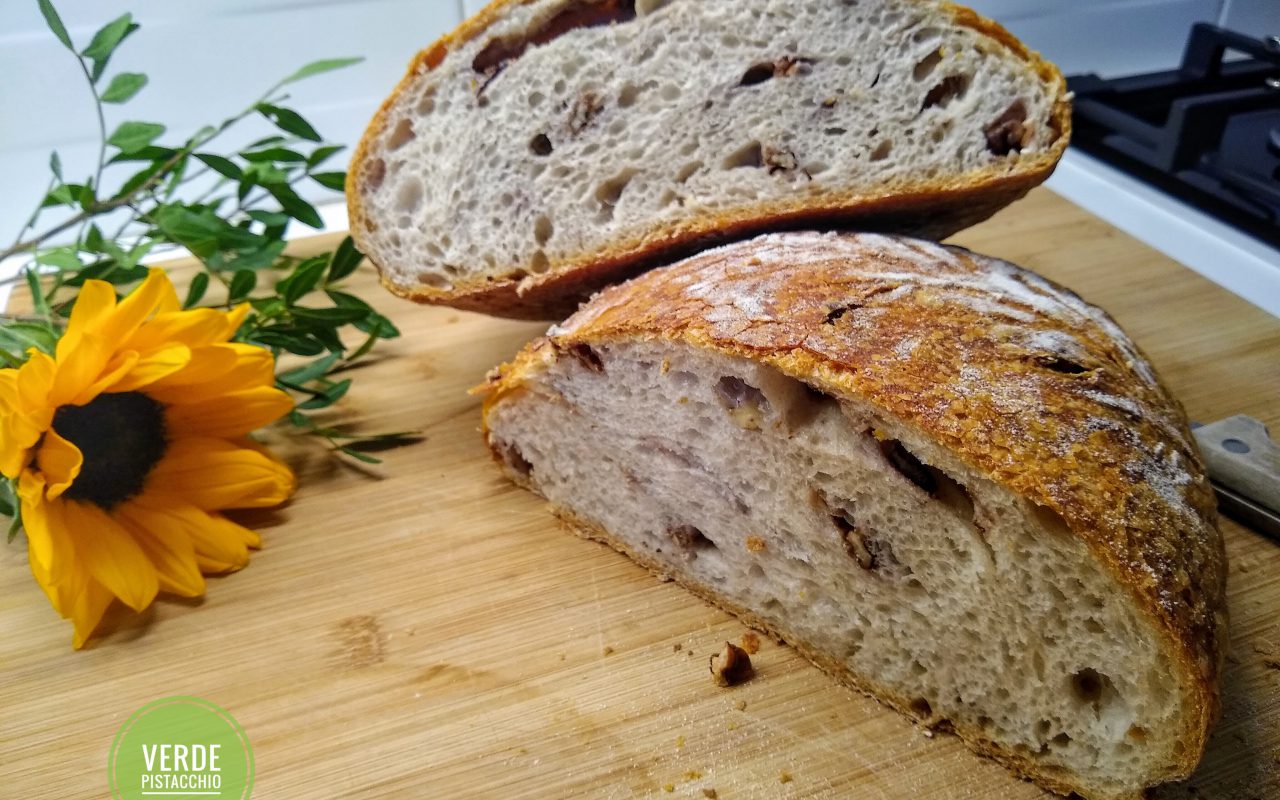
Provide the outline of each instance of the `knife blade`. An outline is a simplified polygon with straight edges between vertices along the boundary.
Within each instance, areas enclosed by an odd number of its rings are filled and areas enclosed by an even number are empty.
[[[1193,431],[1205,460],[1211,482],[1223,513],[1240,523],[1280,542],[1280,446],[1273,441],[1263,423],[1246,415],[1236,415],[1210,424],[1192,423]]]

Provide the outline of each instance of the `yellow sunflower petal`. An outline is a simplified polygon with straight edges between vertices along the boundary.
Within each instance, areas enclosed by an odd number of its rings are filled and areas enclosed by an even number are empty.
[[[46,432],[36,457],[36,463],[47,483],[46,498],[52,500],[58,498],[72,483],[80,473],[83,463],[83,457],[79,448],[73,443],[67,440],[51,428]]]
[[[86,333],[96,332],[116,308],[116,291],[110,283],[99,280],[87,280],[83,285],[78,294],[70,316],[66,330],[56,349],[57,360],[61,363],[75,346],[80,336]]]
[[[282,502],[294,491],[295,477],[287,466],[265,452],[222,439],[191,437],[174,440],[163,458],[147,478],[144,494],[162,495],[207,510],[274,506]]]
[[[0,413],[7,413],[17,410],[19,399],[18,377],[19,373],[18,369],[12,368],[0,369]]]
[[[133,391],[148,386],[171,375],[185,370],[192,360],[193,354],[191,349],[182,344],[176,344],[171,346],[152,351],[146,355],[136,358],[126,373],[118,377],[110,386],[111,392],[120,392]]]
[[[278,419],[294,407],[293,400],[286,393],[271,386],[262,386],[253,389],[197,399],[193,401],[171,405],[166,412],[166,421],[172,434],[177,436],[239,437]]]
[[[47,408],[49,396],[57,370],[57,363],[45,352],[36,351],[30,355],[28,360],[18,371],[17,383],[18,389],[18,400],[23,411],[30,414]]]
[[[141,611],[149,605],[158,591],[158,580],[155,567],[123,526],[95,504],[77,502],[66,502],[63,512],[83,563],[92,577],[135,611]]]
[[[250,549],[260,546],[260,539],[256,533],[229,520],[221,514],[207,512],[193,506],[145,494],[131,504],[146,513],[152,528],[163,525],[187,538],[192,544],[199,569],[206,574],[238,570],[248,563]]]
[[[126,297],[120,301],[113,314],[102,322],[101,333],[111,341],[120,341],[128,337],[150,316],[166,295],[176,298],[176,293],[170,280],[163,269],[153,268],[149,270],[147,278]]]
[[[18,488],[24,529],[28,544],[29,561],[34,574],[56,608],[65,615],[66,607],[56,599],[52,593],[55,586],[62,583],[76,568],[74,544],[63,514],[66,501],[45,501],[46,484],[41,476],[28,472],[21,477]]]
[[[231,345],[219,344],[199,347],[190,349],[190,359],[183,369],[158,378],[150,384],[148,393],[155,397],[155,391],[162,391],[170,387],[185,387],[195,385],[201,387],[201,394],[207,396],[217,392],[216,388],[204,388],[237,368],[238,355]]]
[[[74,624],[73,646],[76,650],[82,648],[97,626],[114,598],[108,589],[90,577],[85,583],[76,596],[70,615]]]
[[[235,330],[230,325],[227,312],[206,308],[198,308],[182,311],[159,313],[122,343],[122,347],[139,350],[144,352],[176,342],[180,342],[192,348],[226,341]]]
[[[114,512],[126,525],[157,570],[161,590],[186,597],[197,597],[205,592],[205,582],[196,560],[196,552],[190,536],[186,535],[181,526],[172,524],[169,515],[152,511],[134,502],[126,502]]]
[[[271,352],[257,346],[238,343],[224,343],[197,349],[208,360],[197,369],[196,366],[154,383],[147,392],[162,403],[175,404],[266,386],[274,386],[275,362]],[[216,369],[227,356],[233,360],[223,372]]]
[[[120,380],[134,369],[140,357],[136,351],[126,351],[117,354],[103,367],[103,371],[98,378],[67,400],[65,404],[76,405],[85,405],[104,392],[124,391],[116,387]]]
[[[21,414],[7,414],[0,417],[0,473],[9,478],[17,478],[26,467],[31,457],[30,448],[38,441],[42,431],[31,424],[31,419]]]
[[[246,302],[238,305],[227,313],[227,323],[231,334],[237,331],[251,310],[251,305]]]
[[[85,333],[77,337],[77,344],[64,352],[62,344],[68,341],[67,336],[59,343],[57,368],[48,402],[55,407],[66,404],[97,383],[113,353],[113,348],[104,338],[92,333]]]

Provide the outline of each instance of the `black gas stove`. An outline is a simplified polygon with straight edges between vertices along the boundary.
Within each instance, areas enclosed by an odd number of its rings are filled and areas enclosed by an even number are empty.
[[[1104,80],[1092,74],[1069,77],[1068,84],[1075,94],[1072,145],[1268,243],[1280,248],[1280,35],[1259,40],[1202,22],[1194,26],[1180,67],[1172,71]]]

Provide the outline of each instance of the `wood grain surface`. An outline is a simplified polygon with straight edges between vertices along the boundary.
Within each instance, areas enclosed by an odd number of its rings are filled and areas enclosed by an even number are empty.
[[[240,574],[211,580],[203,601],[162,600],[141,617],[115,608],[90,647],[72,652],[70,625],[59,620],[30,576],[22,538],[0,552],[0,798],[106,798],[107,753],[118,725],[147,701],[177,693],[205,697],[232,712],[255,747],[257,798],[412,798],[702,797],[711,788],[719,798],[1046,798],[1046,794],[965,750],[954,737],[927,732],[832,681],[784,646],[764,641],[753,681],[729,690],[712,685],[706,659],[725,640],[739,640],[744,626],[604,548],[564,533],[536,498],[504,482],[478,437],[478,401],[465,392],[545,326],[409,305],[377,290],[371,273],[361,273],[357,289],[395,319],[406,335],[382,348],[376,362],[356,370],[353,390],[332,413],[333,421],[370,431],[418,429],[422,442],[386,452],[384,465],[368,468],[339,462],[321,449],[284,441],[277,445],[301,475],[301,488],[290,504],[274,512],[243,517],[263,533],[264,547]],[[1108,309],[1142,346],[1192,417],[1205,422],[1244,412],[1280,429],[1280,322],[1043,189],[954,241],[1040,271]],[[1188,783],[1160,790],[1157,798],[1280,799],[1280,546],[1224,520],[1231,569],[1232,652],[1225,677],[1225,713],[1199,771]],[[299,244],[303,250],[332,246],[332,237]]]

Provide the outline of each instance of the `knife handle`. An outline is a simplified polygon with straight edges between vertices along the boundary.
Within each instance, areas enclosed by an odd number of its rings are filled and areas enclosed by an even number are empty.
[[[1270,438],[1266,427],[1259,421],[1246,415],[1237,415],[1196,428],[1194,433],[1205,459],[1211,478],[1258,504],[1274,511],[1280,511],[1280,446]]]

